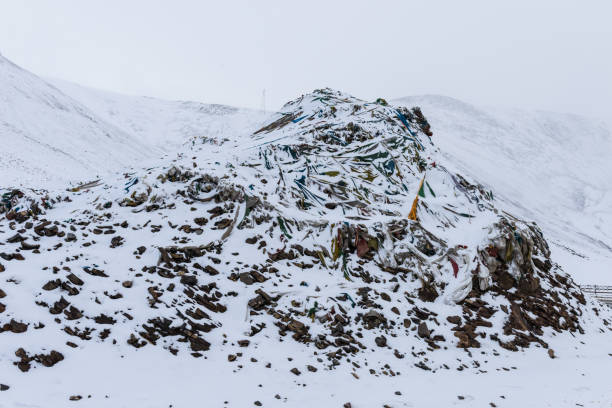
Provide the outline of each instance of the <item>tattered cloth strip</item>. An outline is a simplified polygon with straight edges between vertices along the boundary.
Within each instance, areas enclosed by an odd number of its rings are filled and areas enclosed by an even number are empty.
[[[95,187],[101,185],[101,179],[98,179],[87,183],[81,184],[73,188],[69,189],[69,191],[74,192],[78,192],[78,191],[86,189]]]
[[[124,188],[126,193],[128,193],[131,187],[137,184],[138,183],[138,179],[139,178],[135,177],[126,183]]]
[[[418,198],[419,196],[424,197],[425,197],[423,189],[423,186],[425,178],[424,176],[420,183],[418,193],[413,202],[411,210],[408,216],[409,219],[412,220],[416,221],[417,219],[417,212]]]
[[[453,258],[449,257],[448,258],[452,266],[453,270],[453,274],[455,278],[457,278],[459,269],[457,262],[453,259]]]

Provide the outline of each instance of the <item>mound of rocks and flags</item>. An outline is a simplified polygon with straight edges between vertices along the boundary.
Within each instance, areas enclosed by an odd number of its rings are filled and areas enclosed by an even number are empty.
[[[60,191],[3,189],[0,207],[0,338],[4,345],[0,363],[13,364],[22,371],[56,365],[91,342],[161,348],[177,356],[205,357],[208,352],[236,347],[227,355],[230,364],[245,357],[250,346],[273,347],[277,341],[292,341],[312,351],[312,361],[307,370],[332,369],[341,363],[361,367],[373,347],[392,349],[393,357],[426,370],[471,368],[459,359],[452,364],[435,356],[439,349],[483,350],[492,359],[502,350],[515,351],[531,346],[542,347],[554,358],[555,354],[547,342],[552,336],[612,330],[610,311],[585,297],[573,280],[553,262],[545,237],[535,223],[520,220],[496,207],[495,193],[456,173],[434,145],[432,129],[420,109],[389,106],[383,99],[370,103],[324,88],[290,102],[268,124],[247,137],[228,136],[222,140],[199,139],[170,162],[112,179],[95,180]],[[369,367],[371,374],[397,375],[392,366]]]

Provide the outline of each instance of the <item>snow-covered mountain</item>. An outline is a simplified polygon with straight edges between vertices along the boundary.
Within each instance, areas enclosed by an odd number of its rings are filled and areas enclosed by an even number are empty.
[[[158,159],[163,153],[171,152],[194,136],[216,138],[228,133],[241,132],[249,133],[249,128],[262,120],[262,113],[227,106],[177,101],[165,101],[152,98],[126,96],[95,90],[56,80],[45,80],[17,66],[0,55],[0,171],[2,176],[0,186],[23,186],[44,188],[65,185],[126,169],[136,164],[140,165],[151,159]]]
[[[247,136],[268,117],[264,112],[250,109],[188,101],[171,101],[147,97],[125,95],[89,88],[63,81],[52,79],[50,82],[63,92],[79,101],[106,120],[142,142],[166,152],[172,152],[195,137],[201,138],[220,139],[237,134]]]
[[[63,181],[105,173],[111,168],[119,168],[129,163],[160,154],[156,150],[132,137],[127,133],[102,118],[84,105],[38,77],[22,69],[0,56],[0,143],[2,147],[0,161],[0,168],[3,186],[22,184],[26,186],[44,187],[50,182],[59,180]]]
[[[612,261],[612,184],[610,158],[612,154],[612,134],[603,122],[577,115],[538,111],[479,107],[445,96],[428,95],[405,97],[393,102],[398,105],[420,106],[431,124],[436,144],[447,158],[463,173],[472,175],[485,185],[493,189],[509,210],[526,218],[536,220],[550,239],[557,259],[581,283],[612,283],[610,268]]]

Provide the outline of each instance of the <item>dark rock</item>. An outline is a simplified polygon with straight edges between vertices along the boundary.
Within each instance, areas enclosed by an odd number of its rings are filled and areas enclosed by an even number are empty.
[[[288,329],[296,333],[302,333],[308,330],[306,326],[304,324],[297,320],[292,320],[287,326]]]
[[[508,290],[512,288],[514,284],[514,278],[507,272],[503,272],[499,275],[498,279],[498,283],[501,289],[504,290]]]
[[[7,239],[6,242],[9,243],[14,243],[21,242],[26,240],[27,239],[19,234],[15,234]]]
[[[204,217],[197,217],[199,218],[195,218],[194,221],[197,225],[202,226],[206,225],[208,221],[208,219]]]
[[[539,281],[537,278],[525,277],[526,278],[520,280],[519,285],[519,290],[524,293],[530,295],[535,293],[539,287]]]
[[[524,318],[522,313],[521,308],[518,304],[512,303],[511,307],[510,324],[515,328],[524,331],[529,332],[530,328],[528,324]]]
[[[59,301],[55,302],[53,306],[49,309],[51,314],[60,314],[69,304],[69,302],[62,296]]]
[[[208,274],[212,276],[220,274],[218,273],[220,272],[213,267],[209,265],[208,265],[204,267],[204,271],[208,273]]]
[[[116,322],[117,321],[113,318],[102,313],[103,314],[97,315],[99,316],[94,317],[94,321],[99,324],[115,324]]]
[[[239,274],[239,280],[243,283],[247,285],[250,285],[254,283],[254,280],[250,273],[246,272],[244,272]]]
[[[47,282],[42,288],[43,290],[50,291],[55,289],[61,285],[61,281],[58,279],[56,280]]]
[[[69,320],[75,320],[79,319],[83,316],[82,312],[78,310],[78,309],[71,305],[69,308],[64,310],[64,313],[68,321]]]
[[[192,275],[182,275],[180,281],[181,283],[187,285],[197,285],[198,281],[196,276]]]
[[[438,297],[438,293],[436,289],[433,284],[425,284],[419,289],[418,294],[419,298],[423,301],[428,302],[432,302]]]
[[[378,347],[384,347],[387,345],[387,341],[386,337],[381,335],[375,338],[375,343],[376,343]]]
[[[10,388],[9,386],[4,384],[0,384],[0,391],[6,391]]]
[[[290,371],[291,372],[297,376],[299,376],[301,373],[298,368],[293,367]]]
[[[461,317],[456,315],[452,316],[449,316],[447,317],[447,321],[453,324],[458,325],[461,323]]]
[[[111,243],[110,246],[111,248],[115,248],[119,246],[123,245],[124,239],[124,238],[120,236],[116,236],[111,239]]]
[[[16,334],[26,332],[28,325],[22,322],[17,322],[16,320],[12,319],[11,318],[10,322],[4,325],[3,328],[4,331],[9,331]]]
[[[84,284],[84,282],[74,274],[70,273],[67,277],[68,280],[75,285],[76,285],[80,286]]]
[[[38,244],[30,244],[25,241],[22,241],[21,244],[21,248],[24,250],[36,250],[40,248],[40,245]]]
[[[100,270],[96,268],[84,267],[83,270],[87,273],[93,276],[104,277],[108,277],[108,275],[102,270]]]
[[[363,315],[363,319],[364,323],[368,329],[372,329],[381,325],[387,326],[386,318],[380,313],[376,311],[372,310]]]
[[[418,335],[422,338],[429,338],[430,334],[430,330],[428,328],[426,323],[425,322],[421,322],[418,327],[417,331]]]
[[[252,278],[256,281],[260,283],[262,283],[266,281],[267,280],[264,275],[254,270],[253,270],[249,272]]]
[[[64,356],[60,353],[54,350],[53,350],[48,354],[39,354],[35,356],[35,360],[39,362],[46,367],[51,367],[64,359]]]

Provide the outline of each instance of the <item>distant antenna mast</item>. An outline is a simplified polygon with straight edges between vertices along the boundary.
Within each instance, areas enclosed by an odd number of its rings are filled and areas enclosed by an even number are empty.
[[[262,94],[262,109],[264,113],[266,113],[266,109],[265,98],[266,95],[264,94],[266,93],[265,89],[263,89]]]

